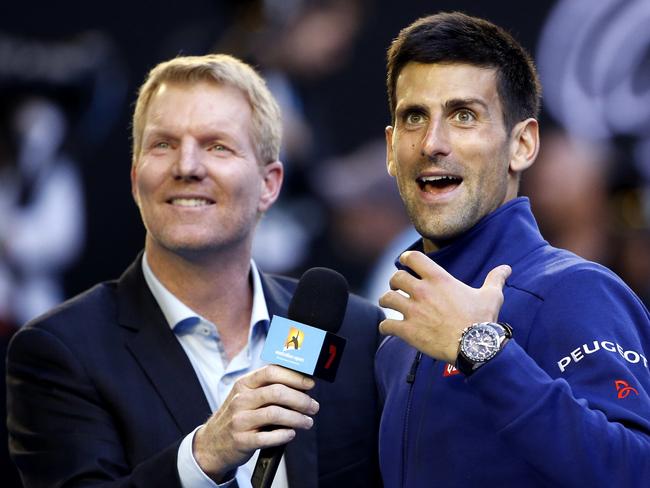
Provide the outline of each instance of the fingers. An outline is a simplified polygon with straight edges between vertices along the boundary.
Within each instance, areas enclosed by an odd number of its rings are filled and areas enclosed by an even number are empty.
[[[274,431],[276,428],[303,429],[310,429],[313,425],[313,419],[308,416],[292,410],[275,405],[270,405],[265,407],[254,410],[250,410],[239,412],[233,416],[233,428],[237,431],[241,432],[254,431],[263,431],[263,427],[272,426]]]
[[[399,289],[404,291],[407,293],[415,287],[420,280],[404,270],[397,270],[392,276],[389,281],[389,285],[392,290],[397,290]]]
[[[196,434],[192,450],[201,469],[215,479],[234,467],[243,464],[256,449],[283,444],[291,440],[296,434],[296,429],[310,429],[314,422],[310,416],[318,412],[319,404],[304,392],[315,385],[314,380],[301,374],[276,365],[268,365],[240,378],[234,385],[230,393],[222,405]],[[264,429],[272,425],[274,429]]]
[[[273,429],[275,430],[257,432],[254,436],[256,436],[252,443],[260,448],[271,447],[285,444],[291,441],[296,436],[296,431],[291,429]]]
[[[382,307],[389,308],[395,310],[401,313],[405,316],[410,303],[408,297],[396,291],[389,291],[380,297],[378,304]]]
[[[390,319],[385,319],[380,323],[379,328],[380,333],[384,335],[392,335],[404,338],[403,336],[405,331],[404,321],[400,320]]]
[[[442,276],[447,276],[448,274],[445,270],[431,259],[421,252],[417,251],[405,251],[400,257],[400,263],[409,268],[422,278],[434,278]]]
[[[257,409],[269,405],[278,405],[295,410],[302,413],[309,414],[314,414],[318,412],[319,405],[316,401],[306,394],[281,384],[274,384],[252,389],[235,384],[231,393],[229,402],[236,411],[244,410]]]
[[[282,384],[294,389],[305,391],[312,389],[315,385],[315,381],[311,378],[295,371],[276,365],[267,365],[244,376],[238,380],[238,383],[248,388],[255,389],[266,385],[277,384]]]
[[[319,409],[318,402],[302,391],[312,388],[315,384],[313,379],[299,373],[277,365],[268,365],[241,378],[235,384],[228,398],[224,404],[236,415],[243,414],[243,424],[236,426],[245,430],[254,429],[267,425],[275,425],[300,428],[310,428],[313,422],[307,415],[315,415]]]
[[[500,293],[504,286],[507,279],[511,274],[512,270],[510,266],[506,265],[501,265],[491,270],[486,277],[485,282],[484,280],[483,288],[492,288],[497,289]]]

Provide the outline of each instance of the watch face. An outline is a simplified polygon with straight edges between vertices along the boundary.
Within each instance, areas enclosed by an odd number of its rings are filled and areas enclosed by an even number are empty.
[[[488,360],[498,352],[500,344],[498,332],[493,328],[486,325],[480,324],[471,328],[464,336],[461,345],[461,352],[469,359],[474,362],[482,362]]]

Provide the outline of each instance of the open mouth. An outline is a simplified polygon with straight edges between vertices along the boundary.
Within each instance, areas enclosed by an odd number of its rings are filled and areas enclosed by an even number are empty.
[[[425,176],[417,178],[417,182],[421,190],[428,193],[439,193],[451,191],[460,185],[463,180],[459,177],[451,175],[443,175],[439,176]]]

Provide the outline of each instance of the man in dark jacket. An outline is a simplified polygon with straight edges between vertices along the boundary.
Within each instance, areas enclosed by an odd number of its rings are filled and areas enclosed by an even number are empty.
[[[263,81],[251,67],[227,55],[177,58],[154,67],[140,91],[133,119],[132,191],[147,231],[144,251],[119,280],[100,284],[24,327],[13,339],[8,355],[8,422],[10,449],[26,487],[91,486],[248,486],[258,449],[290,442],[276,477],[277,487],[360,486],[378,479],[376,457],[377,409],[372,367],[381,316],[380,309],[351,296],[340,333],[349,339],[336,384],[322,384],[288,369],[263,364],[260,355],[272,314],[284,315],[296,285],[291,279],[264,275],[251,259],[251,244],[258,219],[277,199],[283,178],[283,166],[278,160],[281,122],[279,110]]]

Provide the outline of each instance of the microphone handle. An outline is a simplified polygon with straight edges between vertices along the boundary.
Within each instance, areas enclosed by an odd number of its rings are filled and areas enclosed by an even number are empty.
[[[287,444],[277,446],[269,447],[261,449],[251,479],[252,488],[270,488]]]

